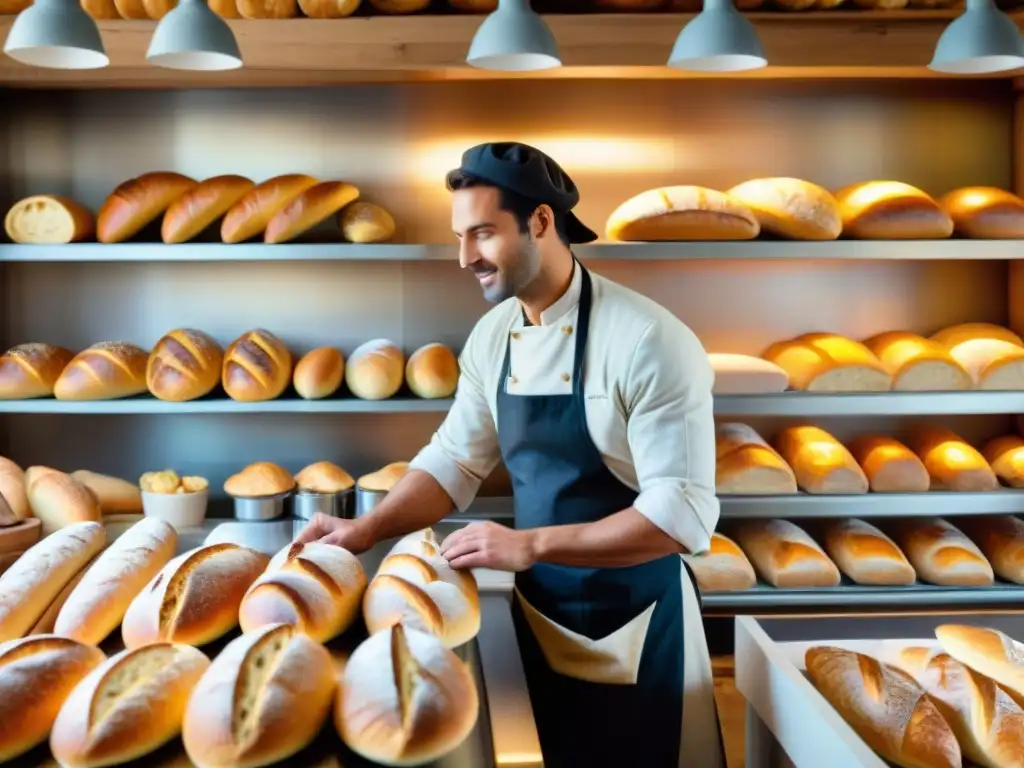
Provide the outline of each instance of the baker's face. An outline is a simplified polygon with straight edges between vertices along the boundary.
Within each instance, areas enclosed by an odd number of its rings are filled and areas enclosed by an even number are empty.
[[[480,283],[484,296],[488,301],[496,303],[520,294],[540,273],[540,256],[538,247],[530,232],[521,233],[513,214],[500,208],[500,191],[492,187],[473,187],[454,191],[452,201],[452,227],[460,241],[460,263],[462,267],[471,269]]]

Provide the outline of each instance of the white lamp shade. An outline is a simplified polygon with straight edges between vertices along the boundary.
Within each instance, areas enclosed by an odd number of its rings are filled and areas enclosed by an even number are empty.
[[[181,0],[178,6],[165,15],[156,28],[146,57],[152,64],[166,68],[184,70],[217,71],[236,69],[242,66],[242,57],[236,40],[232,31],[225,21],[210,10],[205,0]]]
[[[965,12],[950,24],[943,33],[936,47],[933,59],[929,66],[932,70],[954,74],[980,74],[1011,70],[1024,66],[1024,43],[1016,23],[989,0],[969,0]]]
[[[34,4],[20,13],[13,23],[4,46],[4,52],[14,60],[33,66],[57,69],[95,69],[104,67],[109,64],[96,23],[81,7],[78,0],[37,0]]]
[[[765,67],[767,62],[753,24],[736,9],[730,0],[705,0],[704,9],[685,26],[678,36],[668,61],[670,67],[696,71],[735,72]]]
[[[555,40],[550,30],[540,16],[532,11],[526,0],[499,0],[499,8],[485,19],[474,36],[467,58],[467,63],[477,68],[506,71],[532,71],[554,68],[562,65]]]

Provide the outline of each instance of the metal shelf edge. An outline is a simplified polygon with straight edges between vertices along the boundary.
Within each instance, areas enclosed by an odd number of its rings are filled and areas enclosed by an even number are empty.
[[[945,587],[919,584],[911,587],[840,587],[816,589],[780,589],[764,586],[747,591],[702,593],[701,599],[704,609],[747,609],[821,607],[841,606],[849,608],[892,607],[925,607],[995,605],[1024,605],[1024,585],[1001,584],[991,587]]]
[[[855,517],[866,518],[922,517],[958,515],[1009,514],[1024,513],[1024,491],[1002,489],[994,491],[976,493],[941,491],[922,493],[894,494],[869,493],[861,495],[817,495],[809,494],[766,496],[720,496],[721,518],[727,520],[772,518],[786,518],[790,519]]]
[[[148,397],[139,397],[120,400],[92,401],[65,401],[50,399],[0,401],[0,414],[76,414],[99,415],[159,414],[320,413],[384,414],[395,413],[445,413],[451,408],[452,399],[434,400],[407,398],[374,401],[352,398],[319,400],[279,399],[260,402],[239,402],[225,398],[180,402],[167,402]]]

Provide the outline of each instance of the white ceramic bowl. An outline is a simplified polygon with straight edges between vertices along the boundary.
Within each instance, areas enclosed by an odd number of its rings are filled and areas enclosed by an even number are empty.
[[[198,527],[202,525],[205,519],[208,500],[208,489],[192,493],[168,494],[142,492],[142,502],[145,516],[155,517],[165,520],[177,529]]]

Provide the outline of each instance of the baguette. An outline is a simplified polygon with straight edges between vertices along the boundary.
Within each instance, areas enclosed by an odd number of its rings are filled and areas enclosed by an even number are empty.
[[[870,490],[877,493],[923,493],[929,490],[931,482],[928,471],[919,457],[905,445],[890,437],[874,435],[861,435],[847,444],[847,448],[860,466],[868,479]]]
[[[843,232],[846,237],[861,239],[944,239],[950,237],[953,231],[953,222],[932,198],[921,190],[905,183],[893,181],[870,181],[850,185],[834,192],[843,220]]]
[[[764,359],[779,366],[788,374],[790,387],[795,390],[818,392],[873,392],[890,391],[892,384],[891,376],[871,350],[863,344],[835,334],[825,333],[807,333],[788,341],[778,342],[769,346],[762,355]]]
[[[781,456],[758,434],[750,426],[738,423],[723,423],[716,428],[716,492],[720,495],[744,495],[797,494],[797,483],[793,471]]]
[[[1011,583],[1024,584],[1024,521],[1012,515],[982,516],[981,517],[969,516],[958,518],[958,526],[978,547],[991,564],[994,572],[1002,579]]]
[[[971,375],[950,353],[947,348],[933,340],[906,331],[889,331],[866,339],[863,343],[879,360],[892,378],[892,389],[896,391],[959,391],[972,389],[973,383]]]
[[[758,237],[761,229],[756,215],[745,205],[721,191],[695,186],[673,186],[645,191],[625,201],[612,212],[606,224],[607,238],[614,241],[748,240]]]
[[[930,476],[932,489],[968,492],[975,492],[996,490],[999,486],[997,477],[982,455],[959,436],[947,428],[921,424],[911,431],[907,444],[922,460]]]
[[[71,478],[87,488],[95,495],[99,503],[102,514],[139,514],[143,512],[140,486],[122,479],[85,470],[77,470],[69,474]]]
[[[857,519],[827,520],[823,526],[823,541],[825,550],[846,576],[856,583],[864,585],[897,586],[912,586],[916,580],[916,572],[905,555],[891,538],[871,524]]]
[[[163,219],[161,235],[164,242],[170,244],[184,243],[194,238],[219,219],[241,199],[255,188],[255,183],[246,178],[235,175],[226,175],[210,178],[200,183],[173,202],[167,209]]]
[[[834,437],[818,427],[807,425],[794,425],[781,430],[775,437],[774,444],[780,455],[793,470],[799,487],[807,493],[818,494],[863,494],[869,491],[869,482],[864,472],[847,449]]]
[[[711,537],[710,550],[702,555],[682,555],[690,568],[701,592],[731,591],[753,589],[756,585],[756,576],[753,568],[746,556],[737,544],[727,537],[719,533],[714,533]]]
[[[1019,435],[1006,435],[991,439],[982,447],[982,455],[989,464],[999,480],[1004,484],[1012,488],[1024,488],[1024,438]]]
[[[994,580],[992,567],[979,548],[958,529],[945,520],[938,518],[912,518],[893,524],[894,537],[907,556],[920,578],[933,584],[948,586],[991,586]]]
[[[808,587],[833,587],[838,585],[841,579],[839,570],[821,547],[803,530],[788,520],[746,520],[736,526],[733,533],[736,541],[750,559],[758,575],[773,586],[781,588]]]
[[[28,343],[15,346],[0,356],[0,400],[24,399],[53,396],[54,387],[62,372],[74,357],[74,353],[64,348],[42,343]]]
[[[100,208],[97,219],[97,236],[101,243],[116,243],[128,240],[149,224],[165,213],[172,203],[196,187],[199,182],[181,174],[170,172],[156,172],[145,174],[125,182],[115,189]],[[149,18],[143,8],[141,14],[128,16],[122,11],[124,18]]]
[[[74,590],[98,558],[93,558],[68,582],[35,624],[25,635],[29,636],[43,634],[54,634],[55,623],[60,611],[63,607]]]
[[[88,521],[99,521],[101,517],[101,507],[95,493],[63,472],[51,471],[30,479],[27,485],[27,498],[33,514],[41,523],[44,537],[67,526]]]
[[[946,348],[950,355],[969,373],[976,389],[991,390],[1024,390],[1024,343],[1018,335],[1007,329],[987,323],[967,323],[946,328],[933,335],[932,339]]]
[[[995,629],[964,625],[947,624],[936,627],[935,633],[942,650],[954,659],[997,683],[1020,706],[1024,707],[1024,645]]]
[[[258,185],[231,207],[224,217],[221,228],[221,238],[226,243],[239,243],[263,234],[271,219],[301,193],[317,184],[318,180],[308,175],[290,174],[272,178]],[[237,15],[231,18],[241,17]]]
[[[329,181],[320,183],[305,190],[291,201],[268,222],[264,236],[264,241],[269,244],[277,244],[290,241],[332,216],[359,197],[359,191],[355,186],[342,182]]]

